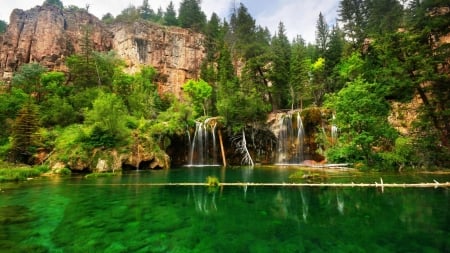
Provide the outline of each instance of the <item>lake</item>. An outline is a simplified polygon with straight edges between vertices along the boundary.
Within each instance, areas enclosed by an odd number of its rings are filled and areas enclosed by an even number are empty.
[[[450,252],[450,196],[448,188],[387,188],[383,189],[371,187],[289,187],[267,186],[236,186],[208,187],[204,186],[154,185],[155,183],[206,182],[207,176],[215,176],[222,182],[239,182],[276,183],[291,182],[290,175],[297,170],[290,167],[253,168],[188,167],[169,170],[128,172],[118,176],[87,179],[82,174],[69,177],[42,177],[25,182],[0,184],[0,252],[330,252]],[[382,174],[384,182],[450,182],[450,175],[435,175],[413,174],[405,176]],[[324,179],[328,182],[369,182],[380,181],[380,174],[367,174],[361,175],[336,173]]]

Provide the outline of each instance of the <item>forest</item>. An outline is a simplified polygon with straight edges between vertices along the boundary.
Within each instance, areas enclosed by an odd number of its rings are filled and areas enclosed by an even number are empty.
[[[227,20],[214,13],[208,18],[202,10],[200,0],[183,0],[177,11],[171,2],[166,9],[152,10],[148,0],[144,0],[141,6],[130,6],[115,17],[109,13],[100,18],[106,24],[121,22],[132,23],[138,21],[155,23],[164,26],[178,26],[204,34],[206,54],[197,79],[187,81],[183,88],[186,96],[179,100],[175,95],[158,93],[157,81],[160,76],[152,66],[143,66],[137,74],[124,73],[125,62],[113,52],[96,52],[89,40],[90,29],[86,27],[82,40],[82,52],[66,57],[67,73],[49,70],[37,63],[22,64],[9,83],[0,81],[0,125],[4,127],[0,134],[0,159],[14,163],[37,164],[47,161],[62,161],[68,165],[112,152],[127,153],[142,147],[153,152],[159,160],[168,160],[166,152],[172,143],[197,121],[212,117],[219,118],[222,130],[228,137],[263,128],[269,114],[274,112],[318,108],[334,115],[328,121],[339,129],[338,141],[329,146],[326,139],[316,136],[316,142],[326,148],[323,153],[328,163],[350,163],[361,169],[390,170],[448,168],[450,156],[450,38],[450,2],[446,0],[339,0],[339,20],[332,26],[322,13],[317,15],[315,43],[308,43],[299,35],[291,41],[287,36],[284,24],[280,22],[277,31],[272,34],[267,28],[260,26],[244,4],[237,5]],[[43,4],[55,5],[61,8],[79,8],[74,6],[65,7],[60,0],[45,0]],[[0,20],[0,34],[6,31],[7,23]],[[398,122],[390,121],[394,113]]]

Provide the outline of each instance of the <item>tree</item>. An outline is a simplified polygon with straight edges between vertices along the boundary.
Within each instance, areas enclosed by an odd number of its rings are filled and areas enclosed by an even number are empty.
[[[378,162],[379,156],[379,152],[391,149],[397,136],[396,132],[388,123],[387,118],[389,111],[389,105],[384,99],[372,91],[377,84],[372,84],[365,82],[362,78],[357,78],[333,96],[328,97],[326,105],[334,111],[336,116],[335,123],[340,130],[340,134],[338,144],[332,148],[326,153],[330,160],[338,162],[362,162],[367,165],[374,165]]]
[[[204,26],[206,23],[206,16],[201,9],[200,4],[200,0],[183,0],[180,4],[178,15],[179,24],[184,28],[190,28],[198,32],[203,31]]]
[[[325,53],[328,48],[329,38],[329,28],[324,17],[320,11],[319,16],[319,17],[316,24],[316,45],[318,49],[319,57],[323,57]]]
[[[28,99],[29,99],[29,95],[27,94],[21,89],[13,87],[10,91],[11,92],[0,94],[0,124],[2,127],[2,131],[0,131],[0,145],[8,141],[8,136],[10,135],[13,128],[13,121],[17,116],[19,111],[23,106]]]
[[[142,6],[139,7],[139,13],[141,18],[145,20],[150,20],[154,19],[155,15],[155,12],[151,8],[148,2],[148,0],[143,0]]]
[[[289,81],[290,87],[290,91],[289,89],[291,107],[292,109],[297,108],[303,108],[303,101],[311,97],[308,91],[308,86],[310,78],[309,76],[310,74],[311,59],[307,55],[307,51],[306,47],[305,42],[299,35],[294,41],[291,48],[290,73]]]
[[[15,162],[17,161],[25,163],[29,163],[37,143],[36,141],[37,133],[39,127],[38,122],[38,112],[36,107],[31,100],[23,105],[22,109],[18,112],[18,116],[16,117],[13,129],[12,135],[13,139],[12,144],[12,155],[11,159]]]
[[[391,33],[396,32],[398,28],[403,27],[404,24],[403,19],[404,21],[403,9],[402,4],[397,0],[366,0],[365,3],[367,11],[367,17],[366,30],[367,34],[371,37],[378,36]]]
[[[274,110],[278,108],[289,108],[289,99],[288,95],[290,90],[289,78],[290,74],[291,46],[288,39],[286,35],[286,31],[283,23],[279,22],[278,31],[272,40],[271,46],[272,54],[272,59],[270,75],[270,79],[272,83],[272,93],[274,101],[273,108]]]
[[[178,24],[178,20],[177,18],[175,9],[172,1],[170,1],[169,5],[168,5],[164,14],[164,25],[171,26],[177,26]]]
[[[63,9],[64,8],[63,3],[59,0],[45,0],[43,4],[44,6],[47,5],[52,5],[57,7],[61,9]]]
[[[315,105],[320,106],[321,106],[323,101],[323,97],[325,94],[325,59],[321,57],[320,57],[311,65],[310,78],[310,86]]]
[[[367,25],[366,0],[341,0],[339,4],[339,21],[341,21],[343,25],[343,30],[347,39],[349,39],[354,49],[356,49],[361,46],[365,38],[367,38],[366,29],[365,31]]]
[[[107,13],[104,15],[103,15],[101,20],[103,20],[101,21],[107,24],[110,24],[114,22],[114,20],[115,20],[113,15],[112,14],[108,12],[109,13]]]
[[[337,72],[337,67],[341,60],[343,56],[345,42],[343,34],[338,25],[334,25],[331,31],[329,38],[328,46],[324,53],[325,63],[325,76],[327,77],[326,84],[326,88],[325,86],[327,92],[335,92],[343,87],[344,83],[340,82]]]
[[[43,90],[41,84],[41,75],[48,70],[41,65],[37,63],[28,63],[30,64],[25,64],[21,66],[18,72],[14,75],[11,83],[13,87],[20,88],[28,94],[33,95],[38,103],[41,101]]]
[[[0,34],[2,34],[6,32],[7,27],[7,23],[5,21],[1,20],[0,21]]]
[[[114,146],[125,139],[128,133],[126,125],[126,121],[128,113],[122,100],[116,95],[112,93],[105,93],[100,95],[93,103],[93,107],[85,113],[86,123],[92,126],[92,130],[89,142],[95,146],[101,146],[103,143],[110,147]]]
[[[209,84],[202,80],[197,81],[191,80],[190,80],[185,84],[183,85],[183,89],[189,96],[192,100],[193,107],[195,112],[200,115],[203,111],[203,116],[207,115],[208,100],[211,96],[212,92],[212,88]]]

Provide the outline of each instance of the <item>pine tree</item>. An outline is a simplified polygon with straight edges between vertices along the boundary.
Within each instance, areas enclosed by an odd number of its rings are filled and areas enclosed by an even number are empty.
[[[329,40],[329,28],[324,17],[320,11],[319,16],[319,17],[316,24],[316,45],[318,49],[319,56],[322,57],[324,56],[326,49],[327,51]]]
[[[183,0],[180,4],[178,15],[179,24],[184,28],[190,28],[197,32],[203,31],[204,26],[206,23],[206,16],[201,9],[200,4],[200,0]]]
[[[280,21],[278,28],[278,32],[272,40],[271,46],[272,56],[272,64],[270,76],[270,80],[272,81],[272,93],[274,97],[274,109],[283,108],[288,108],[290,104],[288,95],[290,90],[289,85],[290,68],[291,54],[291,46],[288,39],[286,35],[286,31],[283,23]]]
[[[172,1],[170,1],[169,5],[168,5],[164,14],[164,25],[171,26],[177,26],[178,24],[178,20],[176,16],[176,12]]]
[[[0,34],[5,33],[7,28],[7,23],[5,21],[1,20],[0,21]]]
[[[289,90],[290,98],[291,108],[303,108],[303,101],[310,98],[310,93],[308,92],[309,76],[311,61],[307,55],[307,51],[306,47],[305,42],[299,35],[294,41],[291,48],[290,73],[289,81],[290,85],[290,92]]]
[[[367,25],[366,0],[341,0],[339,6],[339,14],[340,18],[339,21],[341,21],[343,25],[343,30],[345,34],[346,39],[349,39],[354,49],[359,48],[367,37],[366,28]]]
[[[12,136],[13,137],[12,150],[12,155],[11,159],[15,162],[31,163],[30,159],[34,151],[33,148],[36,148],[36,140],[38,128],[38,115],[36,106],[30,101],[24,104],[22,108],[18,113],[18,115],[15,120]]]
[[[139,8],[140,17],[145,20],[154,20],[155,16],[155,13],[153,9],[151,9],[150,4],[149,6],[148,0],[143,0],[143,4]]]
[[[43,4],[44,6],[47,5],[52,5],[57,7],[61,9],[63,9],[63,7],[64,7],[62,2],[59,0],[45,0]]]

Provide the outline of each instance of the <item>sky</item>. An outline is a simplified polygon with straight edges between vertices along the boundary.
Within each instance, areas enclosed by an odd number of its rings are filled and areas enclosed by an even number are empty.
[[[209,18],[213,12],[217,13],[221,18],[229,19],[230,13],[234,6],[239,6],[240,1],[244,4],[258,25],[269,28],[272,34],[276,33],[279,22],[283,22],[286,28],[286,34],[290,39],[294,39],[298,34],[308,42],[314,43],[315,39],[315,30],[317,19],[321,11],[330,27],[336,22],[339,0],[202,0],[202,9]],[[89,11],[99,18],[108,12],[116,16],[124,9],[132,5],[138,6],[142,5],[143,0],[62,0],[64,6],[74,5],[80,7],[85,7],[89,4]],[[12,10],[16,8],[26,10],[30,9],[37,5],[41,5],[45,0],[0,0],[0,19],[9,23],[9,16]],[[171,0],[149,0],[150,7],[155,10],[162,7],[164,11]],[[172,0],[177,11],[181,1],[182,0]]]

